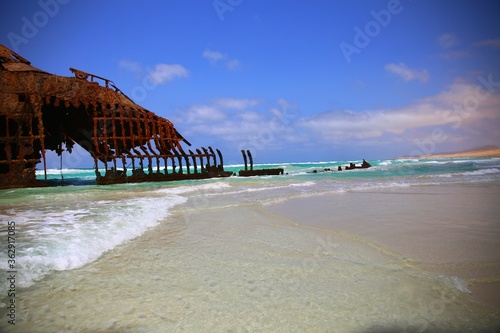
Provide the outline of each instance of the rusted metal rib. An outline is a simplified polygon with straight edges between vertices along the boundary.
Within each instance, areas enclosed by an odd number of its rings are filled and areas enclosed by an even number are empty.
[[[250,150],[247,150],[247,154],[249,158],[250,166],[250,170],[253,170],[253,158],[251,154]]]
[[[242,156],[243,156],[244,164],[244,170],[246,171],[248,170],[247,157],[245,150],[241,150]]]

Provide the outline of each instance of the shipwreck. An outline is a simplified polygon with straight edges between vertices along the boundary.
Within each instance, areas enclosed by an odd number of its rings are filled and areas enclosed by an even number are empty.
[[[354,163],[350,163],[349,166],[345,166],[345,170],[363,169],[369,168],[372,167],[370,163],[368,163],[364,158],[363,161],[361,165],[359,166],[355,165]],[[342,171],[342,169],[339,165],[338,170],[338,171]]]
[[[244,162],[244,170],[240,170],[238,174],[241,177],[261,176],[280,175],[284,174],[284,168],[277,168],[255,169],[254,171],[253,164],[253,158],[250,150],[241,150]],[[248,167],[248,163],[250,163],[250,168]]]
[[[36,186],[45,185],[47,178],[47,167],[45,152],[50,149],[60,155],[65,150],[71,152],[76,143],[91,154],[94,161],[97,184],[195,179],[231,176],[232,172],[224,171],[223,158],[221,151],[203,147],[191,150],[182,145],[192,146],[176,129],[172,123],[135,103],[120,90],[111,80],[73,68],[71,77],[55,75],[33,67],[27,59],[0,44],[0,188]],[[37,180],[35,168],[41,162],[43,166],[44,180]]]

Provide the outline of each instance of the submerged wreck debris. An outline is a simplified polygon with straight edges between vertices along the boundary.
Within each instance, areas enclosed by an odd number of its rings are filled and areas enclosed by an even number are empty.
[[[36,180],[35,166],[42,161],[44,174],[47,181],[46,149],[54,151],[60,156],[64,150],[71,152],[76,143],[85,149],[94,159],[97,184],[109,184],[129,182],[160,181],[225,177],[233,174],[224,171],[222,155],[217,148],[216,153],[211,147],[186,153],[180,143],[192,146],[175,128],[171,122],[136,104],[119,89],[111,80],[72,68],[73,77],[58,76],[33,67],[29,61],[6,47],[0,44],[0,188],[38,186],[45,184]],[[104,168],[104,175],[99,171]]]
[[[281,175],[285,172],[283,168],[274,168],[262,169],[254,170],[253,167],[253,158],[250,151],[248,149],[245,153],[245,150],[241,150],[241,152],[243,156],[245,168],[244,170],[240,170],[238,175],[244,177],[254,176],[277,175]],[[250,169],[248,169],[248,161],[250,162]],[[248,155],[248,159],[247,158]]]
[[[363,159],[363,161],[361,165],[360,166],[356,166],[354,163],[350,163],[349,166],[345,166],[345,169],[343,170],[363,169],[370,168],[371,166],[372,165]],[[324,169],[319,171],[315,169],[309,172],[309,173],[328,172],[334,171],[330,168],[324,168]],[[338,166],[337,169],[337,171],[343,171],[342,166]]]
[[[356,166],[354,163],[350,163],[350,165],[345,167],[345,170],[360,169],[370,168],[371,166],[372,165],[363,159],[363,161],[361,165],[360,166]],[[340,171],[342,170],[340,166],[339,167],[338,171]]]

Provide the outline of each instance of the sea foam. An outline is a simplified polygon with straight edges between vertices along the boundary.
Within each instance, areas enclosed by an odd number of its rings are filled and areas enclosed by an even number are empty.
[[[155,226],[168,216],[172,207],[187,201],[185,197],[170,193],[168,195],[159,191],[152,191],[150,195],[140,194],[136,197],[122,197],[116,193],[108,199],[74,202],[75,209],[65,209],[66,205],[62,201],[60,206],[34,203],[34,207],[9,211],[4,214],[0,214],[1,219],[15,222],[17,232],[16,237],[16,268],[18,272],[18,286],[26,288],[53,271],[74,269],[96,260],[104,253],[127,241],[142,235],[147,229]],[[2,252],[0,256],[2,265],[7,264],[6,255]],[[82,195],[72,198],[72,194],[67,194],[68,200],[82,199]],[[5,284],[1,284],[0,293],[5,295]],[[3,239],[6,233],[2,231],[0,235]],[[7,267],[2,267],[4,273]]]

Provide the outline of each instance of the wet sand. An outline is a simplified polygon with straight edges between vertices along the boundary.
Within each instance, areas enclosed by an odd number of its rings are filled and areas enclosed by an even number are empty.
[[[457,277],[466,282],[466,287],[471,293],[472,298],[500,309],[500,222],[498,218],[500,214],[500,185],[479,185],[414,186],[388,190],[350,192],[317,197],[294,199],[267,207],[271,212],[284,216],[304,225],[328,228],[354,234],[368,239],[399,253],[411,260],[416,260],[416,264],[426,270],[452,277]]]
[[[500,325],[498,313],[489,307],[475,302],[447,281],[419,269],[383,247],[345,232],[338,232],[319,227],[299,225],[267,210],[260,205],[238,205],[199,210],[185,204],[157,227],[149,230],[145,234],[106,253],[98,260],[78,269],[58,272],[46,277],[36,285],[24,290],[17,308],[18,318],[14,332],[334,332],[441,332],[492,331]],[[6,321],[1,321],[0,331],[6,328]]]

